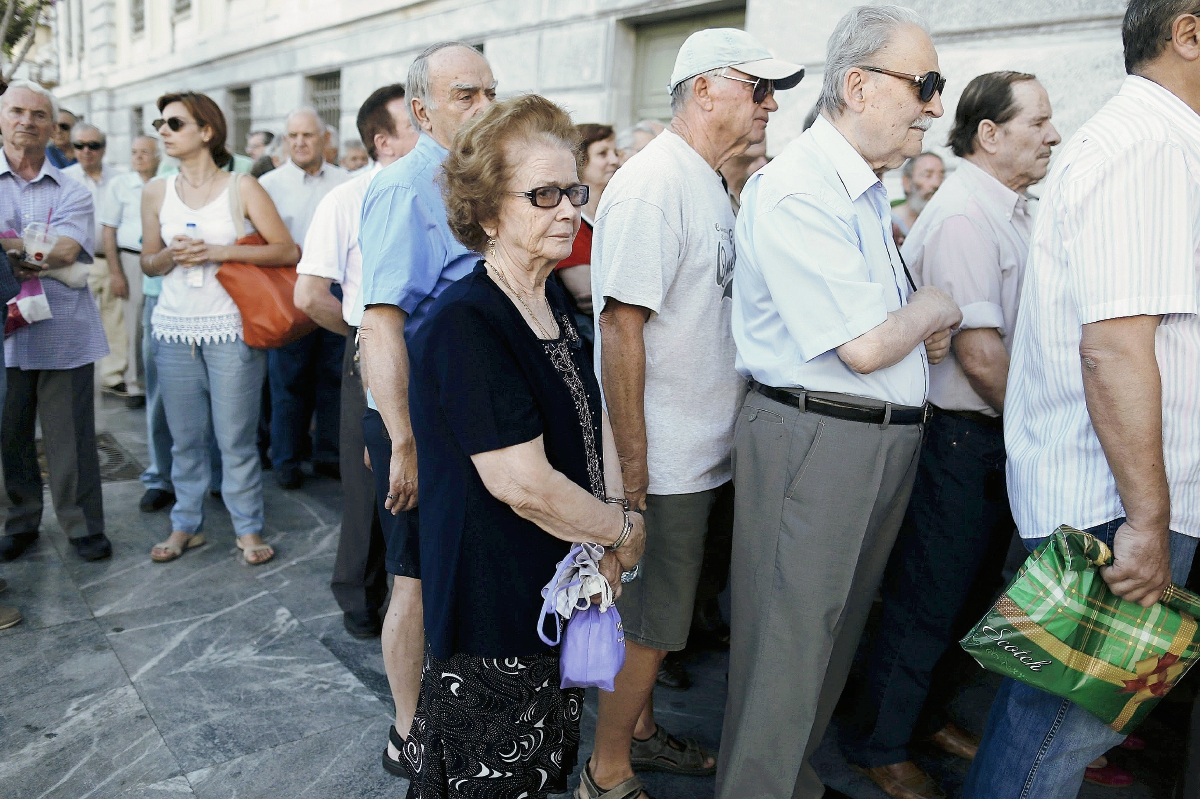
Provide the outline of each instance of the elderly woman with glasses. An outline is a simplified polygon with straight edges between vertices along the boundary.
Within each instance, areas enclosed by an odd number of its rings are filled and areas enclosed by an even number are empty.
[[[254,566],[274,558],[274,549],[263,540],[264,512],[260,461],[256,441],[262,388],[266,371],[266,351],[250,348],[243,339],[242,313],[215,276],[222,262],[233,261],[270,266],[295,265],[300,254],[269,196],[253,177],[224,170],[232,157],[225,147],[226,122],[217,104],[206,95],[189,92],[160,96],[157,105],[163,117],[154,124],[169,155],[179,160],[179,174],[148,182],[142,192],[142,270],[151,277],[163,276],[160,296],[152,316],[154,353],[168,426],[173,440],[171,478],[176,494],[169,538],[151,549],[151,559],[160,563],[178,558],[182,552],[203,544],[203,499],[210,482],[208,439],[215,433],[222,465],[221,495],[230,514],[242,559]],[[246,246],[235,243],[254,228],[268,242],[263,246]]]
[[[589,191],[578,179],[575,153],[576,133],[566,112],[542,97],[527,96],[494,104],[459,132],[442,176],[449,226],[462,245],[486,255],[471,273],[444,291],[410,345],[410,407],[418,454],[422,578],[427,649],[420,703],[404,755],[413,775],[409,797],[539,797],[562,792],[576,761],[583,691],[560,688],[559,653],[538,638],[541,590],[575,541],[609,545],[600,570],[619,593],[618,572],[635,570],[645,541],[642,516],[624,508],[622,482],[614,442],[595,379],[586,362],[565,294],[547,279],[556,264],[570,253]]]

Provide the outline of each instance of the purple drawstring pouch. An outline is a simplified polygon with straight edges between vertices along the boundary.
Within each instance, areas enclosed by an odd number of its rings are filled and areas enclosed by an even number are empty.
[[[538,619],[538,633],[543,642],[552,646],[561,643],[560,656],[561,688],[594,686],[612,692],[616,675],[624,665],[625,653],[623,630],[620,617],[613,603],[611,588],[597,568],[605,549],[596,543],[575,544],[566,557],[559,563],[554,577],[542,591],[543,607]],[[554,634],[553,639],[545,633],[546,616],[551,617]],[[601,596],[600,604],[593,604],[589,598],[598,592]],[[560,616],[567,620],[565,637],[559,620]]]

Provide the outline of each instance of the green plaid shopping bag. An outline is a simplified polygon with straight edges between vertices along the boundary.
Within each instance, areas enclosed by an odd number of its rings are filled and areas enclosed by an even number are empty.
[[[1032,553],[1009,587],[994,606],[959,643],[982,667],[1075,702],[1121,733],[1133,730],[1200,657],[1196,618],[1200,613],[1200,597],[1171,584],[1159,602],[1148,609],[1113,595],[1098,570],[1113,561],[1109,547],[1091,535],[1063,525]]]

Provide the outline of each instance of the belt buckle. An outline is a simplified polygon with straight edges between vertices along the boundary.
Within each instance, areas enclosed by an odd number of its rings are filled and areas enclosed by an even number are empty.
[[[923,406],[922,411],[922,416],[921,425],[926,426],[932,415],[932,407],[930,403],[926,402]]]

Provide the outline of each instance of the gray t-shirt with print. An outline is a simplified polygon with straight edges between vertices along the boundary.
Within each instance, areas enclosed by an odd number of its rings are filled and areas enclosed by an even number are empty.
[[[597,213],[592,249],[592,290],[598,311],[608,297],[652,311],[644,331],[646,355],[645,411],[648,443],[649,494],[682,494],[708,490],[729,481],[733,427],[747,387],[735,368],[736,351],[731,329],[731,296],[735,254],[733,240],[734,217],[729,198],[718,173],[680,137],[666,130],[621,168],[606,188]],[[598,377],[602,375],[603,334],[597,334],[595,363]]]

